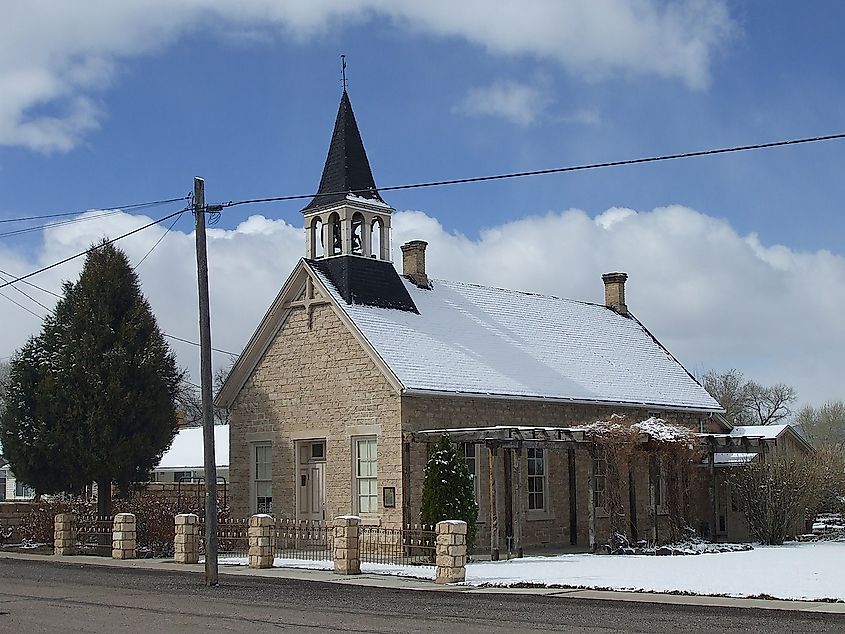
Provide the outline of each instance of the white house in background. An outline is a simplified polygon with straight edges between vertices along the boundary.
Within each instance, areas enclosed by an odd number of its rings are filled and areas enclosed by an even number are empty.
[[[152,473],[150,481],[172,483],[196,481],[203,477],[204,465],[203,432],[202,428],[184,428],[179,430],[170,448],[165,452],[159,465]],[[22,501],[31,500],[34,496],[33,489],[16,480],[7,461],[0,456],[0,501]],[[229,426],[215,426],[215,452],[218,480],[223,477],[228,484],[229,478]]]
[[[33,489],[17,481],[7,462],[4,458],[0,457],[0,501],[24,501],[32,499],[34,495]]]
[[[163,456],[161,461],[152,474],[151,481],[156,482],[190,482],[203,477],[204,473],[204,454],[203,431],[201,427],[180,429],[169,448]],[[229,478],[229,426],[219,425],[214,427],[215,435],[215,457],[218,478],[224,478],[228,484]]]

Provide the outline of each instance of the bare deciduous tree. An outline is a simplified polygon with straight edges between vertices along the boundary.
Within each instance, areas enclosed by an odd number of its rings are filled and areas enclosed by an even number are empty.
[[[835,401],[829,401],[817,408],[809,405],[802,408],[796,415],[796,422],[810,441],[817,447],[837,447],[845,452],[845,402],[839,400]]]
[[[724,372],[709,371],[703,374],[700,379],[704,387],[725,409],[728,420],[737,425],[769,425],[783,421],[791,415],[790,405],[797,399],[796,390],[791,386],[784,384],[765,386],[746,378],[743,373],[735,369]]]
[[[200,426],[202,422],[202,402],[198,387],[184,379],[179,387],[177,398],[177,408],[185,412],[185,426],[190,427]],[[236,358],[232,356],[226,365],[219,367],[215,373],[213,389],[214,394],[218,393],[234,365]],[[229,413],[226,409],[214,407],[214,425],[225,425],[229,423]]]

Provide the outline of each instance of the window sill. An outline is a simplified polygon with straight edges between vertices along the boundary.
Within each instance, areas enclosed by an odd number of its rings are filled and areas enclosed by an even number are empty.
[[[534,510],[532,511],[526,511],[525,518],[526,521],[534,521],[555,520],[555,515],[551,511],[543,510]]]

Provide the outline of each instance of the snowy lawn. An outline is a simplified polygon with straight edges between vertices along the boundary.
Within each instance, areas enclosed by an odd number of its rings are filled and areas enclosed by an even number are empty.
[[[471,585],[498,585],[531,584],[624,590],[637,590],[745,597],[762,595],[785,599],[832,599],[845,601],[845,542],[817,542],[813,543],[793,543],[778,547],[757,546],[753,551],[687,556],[603,556],[582,554],[547,557],[532,557],[504,562],[481,562],[467,565],[467,583]]]
[[[765,596],[783,599],[823,599],[845,601],[845,542],[815,542],[811,543],[794,543],[778,547],[757,546],[753,551],[687,556],[610,556],[579,554],[542,557],[529,557],[507,561],[469,563],[466,584],[476,586],[538,585],[621,590],[633,590],[744,597]],[[363,573],[434,579],[434,567],[398,566],[379,564],[361,564]],[[273,566],[329,570],[333,568],[332,562],[276,559]],[[246,566],[246,559],[228,558],[220,562]]]

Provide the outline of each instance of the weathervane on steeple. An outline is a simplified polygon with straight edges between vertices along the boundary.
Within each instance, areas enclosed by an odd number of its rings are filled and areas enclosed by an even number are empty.
[[[341,54],[342,70],[342,81],[343,91],[345,92],[347,88],[346,67],[347,67],[345,54]]]

